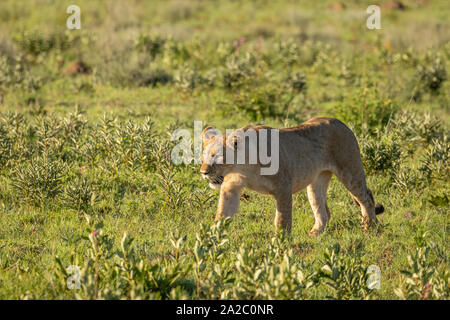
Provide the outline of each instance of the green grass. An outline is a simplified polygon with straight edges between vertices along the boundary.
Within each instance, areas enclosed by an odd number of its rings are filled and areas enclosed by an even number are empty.
[[[8,1],[0,3],[0,299],[155,298],[386,299],[448,299],[449,201],[449,147],[448,138],[450,87],[448,72],[450,53],[450,8],[447,1],[404,1],[408,10],[382,9],[382,30],[367,30],[365,10],[371,1],[347,1],[345,10],[335,11],[328,6],[336,1],[83,1],[76,2],[81,7],[82,30],[68,31],[65,27],[67,1]],[[276,235],[273,224],[275,205],[274,199],[247,190],[250,199],[241,201],[239,211],[230,223],[213,227],[218,195],[200,177],[198,165],[176,166],[166,158],[174,144],[168,134],[179,127],[193,130],[194,119],[223,130],[256,123],[280,127],[295,125],[315,116],[337,116],[354,130],[359,142],[368,182],[377,203],[382,203],[387,211],[380,216],[381,226],[364,233],[359,222],[360,211],[341,184],[334,177],[327,196],[332,218],[323,235],[314,239],[307,235],[315,221],[304,190],[293,197],[293,228],[290,235]],[[81,290],[67,290],[64,269],[75,264],[82,268]],[[365,270],[372,264],[381,270],[381,290],[367,290]],[[63,74],[70,64],[80,60],[90,67],[90,73]],[[186,235],[178,249],[169,241]],[[327,265],[341,277],[330,280]],[[287,265],[302,271],[301,277]],[[345,279],[344,270],[353,270]],[[252,250],[249,260],[243,257]]]

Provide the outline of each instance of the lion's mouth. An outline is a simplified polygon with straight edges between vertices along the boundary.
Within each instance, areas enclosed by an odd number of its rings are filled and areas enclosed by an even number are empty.
[[[217,177],[212,181],[211,182],[212,184],[221,185],[223,182],[224,178],[223,176],[219,176]]]
[[[209,179],[209,186],[213,189],[218,189],[220,188],[222,183],[223,183],[224,178],[223,176],[219,176],[212,179]]]

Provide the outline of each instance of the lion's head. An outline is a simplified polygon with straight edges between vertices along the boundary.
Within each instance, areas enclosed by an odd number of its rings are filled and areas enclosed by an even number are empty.
[[[222,134],[217,130],[211,127],[205,128],[202,133],[203,150],[202,157],[202,164],[200,170],[202,177],[209,180],[211,188],[219,188],[228,173],[240,173],[259,168],[268,172],[263,174],[275,174],[278,170],[279,166],[278,161],[278,148],[273,149],[271,144],[272,140],[271,135],[264,134],[261,141],[259,135],[260,131],[273,130],[270,127],[258,126],[256,127],[245,127],[238,129],[226,134]],[[260,162],[261,151],[269,161],[262,165]],[[260,148],[266,144],[267,148]],[[271,155],[269,158],[267,151]],[[276,135],[277,140],[279,135]]]
[[[224,179],[224,177],[230,170],[233,164],[228,164],[226,160],[227,148],[229,148],[226,140],[226,136],[222,134],[217,130],[211,127],[208,127],[203,130],[202,135],[203,150],[202,157],[202,164],[200,170],[203,178],[209,180],[210,187],[215,189],[220,187]]]

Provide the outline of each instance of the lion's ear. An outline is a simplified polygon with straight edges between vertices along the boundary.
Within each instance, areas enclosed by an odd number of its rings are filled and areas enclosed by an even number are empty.
[[[237,150],[239,142],[241,139],[243,132],[244,131],[238,130],[237,130],[227,136],[227,145],[232,148],[232,149]]]
[[[202,140],[204,144],[206,142],[213,139],[220,134],[218,130],[210,126],[209,126],[205,128],[202,133]]]
[[[238,138],[237,136],[233,136],[232,139],[232,145],[233,149],[237,150],[238,142]]]

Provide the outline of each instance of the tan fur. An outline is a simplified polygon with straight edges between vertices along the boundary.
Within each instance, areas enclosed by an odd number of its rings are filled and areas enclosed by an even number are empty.
[[[323,231],[331,216],[326,197],[328,185],[334,173],[349,191],[352,197],[361,208],[363,226],[367,227],[370,223],[377,221],[372,193],[366,186],[366,181],[357,141],[351,130],[339,120],[328,118],[314,118],[298,126],[279,130],[279,171],[274,175],[260,175],[261,164],[215,164],[212,160],[215,154],[222,148],[228,148],[234,143],[231,137],[211,135],[213,129],[209,127],[203,131],[203,141],[204,151],[201,169],[203,176],[212,182],[217,181],[217,177],[224,177],[220,189],[220,196],[216,218],[232,217],[238,209],[241,189],[246,188],[265,194],[273,195],[276,200],[276,208],[275,225],[289,231],[292,226],[292,194],[306,188],[310,204],[314,213],[315,223],[309,234],[317,235]],[[250,128],[257,130],[269,127],[243,127],[244,131]],[[219,185],[212,183],[213,187]]]

